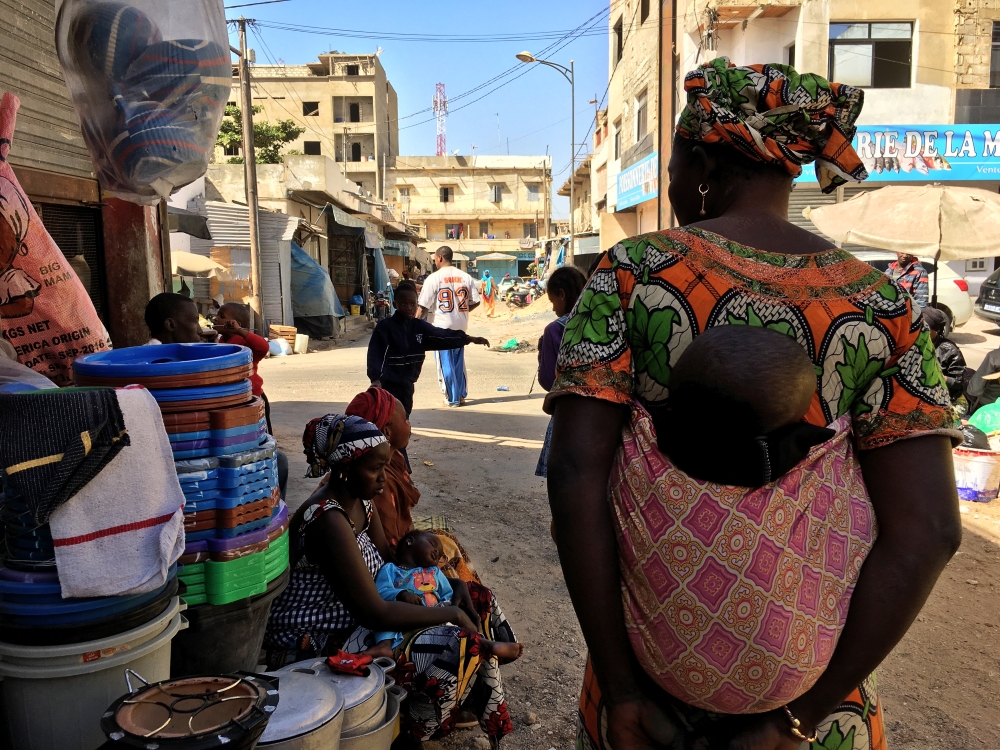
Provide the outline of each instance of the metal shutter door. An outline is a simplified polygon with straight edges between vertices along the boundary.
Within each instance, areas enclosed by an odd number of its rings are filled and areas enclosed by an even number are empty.
[[[106,289],[104,274],[102,233],[99,210],[84,207],[42,203],[36,207],[46,229],[84,284],[100,318],[105,322],[105,313],[107,308]],[[79,261],[73,261],[78,256],[83,256],[87,269],[83,268]],[[89,269],[89,286],[85,273]]]

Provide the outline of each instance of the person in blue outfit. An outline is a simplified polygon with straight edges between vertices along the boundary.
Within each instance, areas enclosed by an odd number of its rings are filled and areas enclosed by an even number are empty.
[[[487,339],[479,337],[470,337],[464,330],[454,330],[436,327],[422,319],[417,319],[418,297],[415,285],[408,281],[401,281],[395,292],[396,314],[378,323],[369,342],[367,372],[372,385],[383,388],[393,394],[404,406],[408,417],[412,411],[415,382],[419,379],[427,351],[458,350],[469,344],[491,345]]]
[[[425,607],[451,606],[454,593],[450,583],[438,566],[444,552],[440,539],[431,532],[415,530],[404,535],[397,546],[396,555],[398,563],[386,562],[379,571],[375,580],[376,589],[383,600],[390,602],[400,602]],[[517,659],[523,651],[523,645],[515,643],[501,643],[482,639],[480,645],[485,657],[495,656],[501,659]],[[389,650],[399,647],[404,641],[403,632],[375,632],[376,648],[368,651],[369,655],[389,655]]]

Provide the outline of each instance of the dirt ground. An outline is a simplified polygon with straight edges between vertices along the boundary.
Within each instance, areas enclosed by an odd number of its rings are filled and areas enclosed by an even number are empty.
[[[543,480],[533,476],[546,421],[537,384],[529,396],[536,364],[535,353],[503,353],[469,346],[470,402],[464,409],[443,409],[431,359],[417,388],[410,453],[415,482],[423,494],[415,515],[445,515],[466,547],[486,585],[490,585],[526,649],[523,658],[503,671],[515,732],[503,745],[511,750],[540,750],[573,748],[577,699],[586,651],[563,581],[549,530],[549,514]],[[964,542],[911,630],[878,672],[891,750],[996,750],[1000,743],[1000,500],[989,505],[963,503]],[[331,351],[264,361],[262,370],[278,437],[291,459],[290,501],[293,507],[305,500],[314,482],[300,479],[305,467],[301,452],[301,430],[308,419],[338,409],[367,385],[364,361],[367,337]],[[542,300],[529,309],[509,313],[498,306],[499,318],[487,321],[480,311],[474,313],[469,333],[488,336],[496,347],[513,337],[534,343],[553,315]],[[426,749],[475,747],[479,730],[463,730]],[[977,329],[965,334],[978,350],[997,347],[1000,337]],[[529,727],[525,719],[528,712],[536,713],[540,723]],[[968,352],[977,365],[983,354]]]

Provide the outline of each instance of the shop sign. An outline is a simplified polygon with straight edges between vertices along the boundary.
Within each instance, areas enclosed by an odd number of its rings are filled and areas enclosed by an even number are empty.
[[[659,169],[658,152],[654,152],[627,169],[619,173],[617,177],[617,192],[616,211],[631,207],[652,199],[658,197],[658,183]]]
[[[903,125],[859,127],[854,140],[854,146],[869,173],[868,182],[930,182],[1000,180],[1000,124],[976,125],[955,124],[951,125]],[[814,165],[807,165],[798,181],[803,182],[816,182]]]

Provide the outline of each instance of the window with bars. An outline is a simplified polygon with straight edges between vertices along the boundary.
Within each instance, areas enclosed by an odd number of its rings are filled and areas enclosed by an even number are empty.
[[[239,156],[241,151],[240,146],[234,145],[229,146],[224,146],[224,156]]]
[[[526,185],[527,193],[527,202],[538,202],[540,199],[540,195],[541,185],[537,183],[530,183]]]
[[[533,223],[523,223],[523,239],[537,239],[537,224]]]
[[[648,131],[648,122],[647,91],[643,91],[635,98],[636,124],[636,134],[635,139],[637,143],[645,137]]]
[[[992,25],[991,71],[990,72],[990,88],[1000,88],[1000,22],[994,21]]]
[[[479,234],[481,238],[487,238],[489,233],[489,221],[479,221]]]
[[[623,19],[620,17],[613,27],[613,53],[612,68],[616,67],[622,58],[623,52]]]
[[[912,64],[912,22],[857,23],[853,22],[830,23],[829,67],[831,80],[855,86],[877,88],[910,88]]]
[[[441,187],[439,193],[440,198],[440,202],[444,203],[453,202],[454,194],[454,187]]]
[[[409,202],[410,198],[410,187],[406,186],[406,187],[397,187],[398,197],[399,201],[403,203]]]

